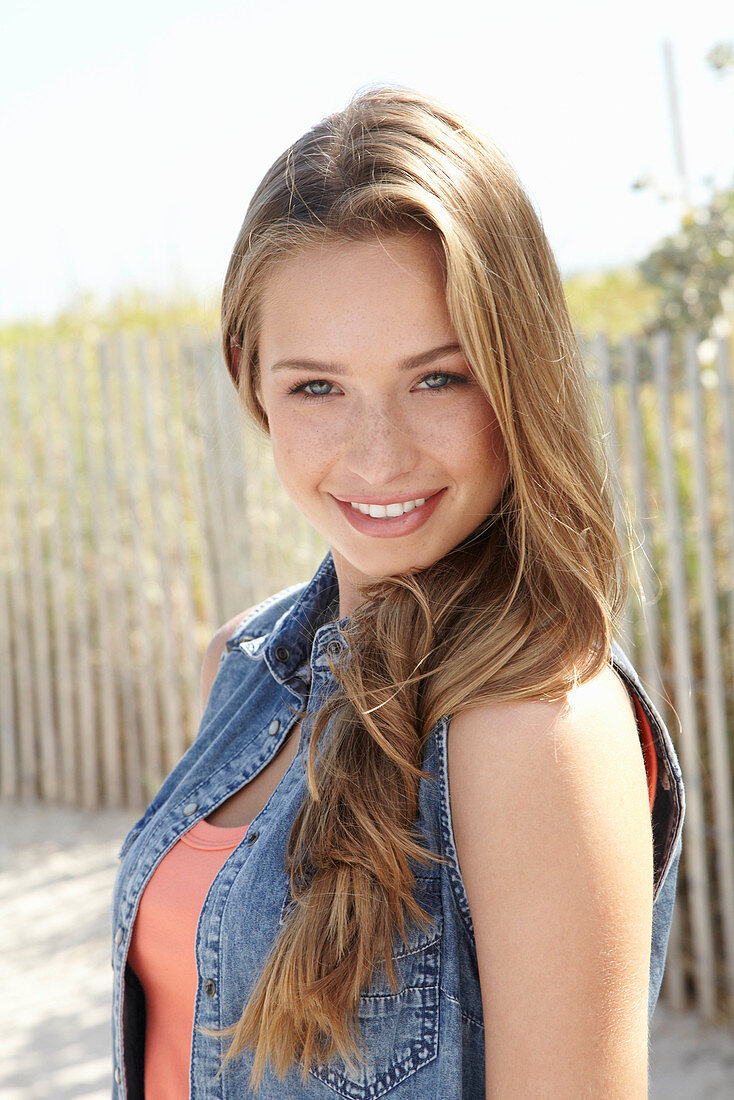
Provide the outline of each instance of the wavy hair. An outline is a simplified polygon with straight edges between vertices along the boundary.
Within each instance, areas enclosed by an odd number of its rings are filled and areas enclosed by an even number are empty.
[[[288,838],[286,857],[293,905],[238,1022],[217,1034],[233,1036],[223,1065],[248,1046],[256,1050],[250,1085],[257,1089],[267,1060],[279,1077],[300,1063],[305,1082],[309,1066],[339,1054],[350,1067],[363,1058],[357,1007],[375,966],[383,959],[392,984],[393,937],[405,934],[405,920],[431,921],[416,901],[413,865],[443,858],[422,846],[414,830],[420,781],[432,778],[421,769],[426,736],[440,717],[495,699],[557,698],[598,671],[609,655],[613,624],[625,601],[628,581],[614,522],[608,474],[585,366],[570,321],[557,265],[534,207],[508,161],[490,140],[435,100],[404,88],[379,86],[367,90],[298,139],[269,169],[251,200],[228,267],[221,302],[224,358],[245,410],[267,432],[267,418],[257,399],[259,301],[264,282],[278,258],[327,239],[359,239],[420,228],[429,231],[441,255],[449,315],[469,366],[495,412],[508,457],[509,477],[496,510],[445,557],[415,574],[378,578],[364,590],[365,600],[347,621],[348,656],[332,667],[337,686],[316,714],[307,759],[307,791]]]

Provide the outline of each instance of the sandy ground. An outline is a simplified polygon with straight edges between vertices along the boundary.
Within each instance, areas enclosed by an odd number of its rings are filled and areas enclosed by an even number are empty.
[[[118,846],[135,816],[121,811],[90,814],[59,809],[0,805],[0,951],[3,979],[0,1003],[0,1099],[5,1100],[98,1100],[109,1097],[111,1088],[109,1006],[111,984],[109,906]],[[660,1002],[654,1016],[651,1041],[651,1099],[656,1100],[730,1100],[734,1097],[734,1029],[706,1028],[692,1015],[674,1015]]]

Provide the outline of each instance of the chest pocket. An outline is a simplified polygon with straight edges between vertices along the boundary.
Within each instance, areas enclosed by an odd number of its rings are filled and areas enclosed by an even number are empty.
[[[440,963],[443,922],[441,907],[440,879],[436,877],[416,877],[416,899],[434,923],[425,931],[413,924],[407,931],[408,947],[396,931],[392,956],[399,985],[397,991],[391,990],[384,961],[377,966],[370,984],[360,998],[358,1017],[365,1049],[365,1062],[354,1076],[338,1055],[328,1063],[310,1070],[311,1075],[327,1085],[339,1095],[355,1100],[380,1097],[397,1087],[401,1082],[436,1058],[438,1052]],[[281,911],[281,920],[285,919],[288,901],[287,896]]]

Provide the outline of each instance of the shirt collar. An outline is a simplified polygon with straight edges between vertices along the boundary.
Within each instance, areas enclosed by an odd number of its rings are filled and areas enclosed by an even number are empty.
[[[338,581],[331,551],[329,551],[310,580],[289,609],[278,619],[263,646],[262,654],[273,678],[303,700],[308,693],[313,671],[329,672],[327,653],[333,662],[347,645],[340,629],[348,622],[348,616],[338,619],[339,597]]]

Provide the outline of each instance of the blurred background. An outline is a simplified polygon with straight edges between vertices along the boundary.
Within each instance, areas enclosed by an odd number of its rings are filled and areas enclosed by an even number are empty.
[[[0,12],[0,111],[4,158],[0,220],[0,825],[0,938],[9,976],[25,992],[0,1025],[0,1097],[108,1095],[108,902],[118,841],[193,738],[200,718],[199,677],[203,650],[220,623],[279,588],[309,578],[326,549],[280,490],[265,444],[243,421],[218,346],[218,292],[250,195],[275,157],[304,130],[373,82],[396,83],[435,95],[483,129],[502,147],[535,202],[562,271],[572,317],[593,378],[634,585],[618,634],[670,728],[683,767],[688,803],[669,960],[653,1040],[653,1097],[734,1095],[734,427],[732,380],[734,301],[734,27],[728,2],[703,0],[696,5],[621,0],[611,8],[564,0],[496,6],[463,0],[345,5],[334,1],[131,0],[118,7],[79,0],[4,0]]]

